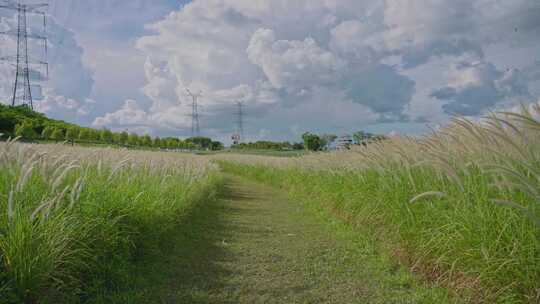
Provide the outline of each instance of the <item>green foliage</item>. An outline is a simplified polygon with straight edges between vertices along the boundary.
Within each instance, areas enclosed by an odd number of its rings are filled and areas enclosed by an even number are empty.
[[[311,151],[318,151],[322,149],[323,147],[323,142],[319,136],[318,135],[307,132],[302,135],[302,140],[303,138],[305,148]]]
[[[152,146],[152,138],[148,135],[144,135],[141,139],[141,144],[142,146],[146,146],[148,147]]]
[[[25,106],[11,107],[0,104],[0,133],[2,133],[4,138],[20,136],[25,140],[32,140],[37,139],[61,141],[66,140],[73,142],[96,144],[115,144],[124,146],[172,149],[201,149],[205,150],[218,149],[222,149],[222,144],[214,143],[210,138],[202,137],[194,138],[183,141],[177,138],[171,137],[164,139],[157,137],[153,139],[148,135],[140,136],[134,133],[130,134],[125,131],[119,133],[115,133],[107,129],[98,130],[90,128],[86,128],[61,121],[48,118],[42,114],[33,111],[29,108]]]
[[[212,141],[210,138],[204,137],[194,137],[186,139],[186,142],[190,143],[201,149],[203,149],[205,150],[210,148]]]
[[[51,139],[54,128],[51,126],[46,126],[43,130],[41,134],[41,137],[46,140],[47,140]]]
[[[0,133],[6,134],[9,135],[14,135],[15,130],[15,126],[19,123],[22,123],[24,120],[16,116],[6,112],[2,111],[0,111]],[[4,106],[0,104],[0,110],[3,110],[5,106]]]
[[[69,141],[73,141],[79,138],[79,132],[80,132],[79,128],[73,127],[66,130],[65,139]]]
[[[288,142],[282,142],[262,141],[256,141],[258,142],[242,143],[232,146],[233,149],[248,150],[277,150],[275,151],[282,150],[302,150],[303,146],[298,148],[297,144],[292,144]]]
[[[33,125],[29,122],[24,122],[21,124],[16,125],[15,130],[15,134],[17,137],[21,137],[25,139],[30,140],[37,138],[38,136],[34,129]]]
[[[153,147],[156,148],[161,148],[162,142],[160,137],[155,137],[152,142]]]
[[[382,135],[379,135],[363,131],[360,131],[353,133],[353,137],[355,145],[365,145],[376,142],[381,141],[386,139],[386,136]]]
[[[294,143],[292,146],[293,150],[304,150],[305,148],[303,143]]]
[[[135,146],[139,145],[140,141],[138,134],[132,133],[128,135],[128,141],[129,145],[134,146]]]
[[[67,129],[71,127],[75,127],[77,126],[62,121],[50,119],[40,113],[32,111],[28,106],[21,106],[11,107],[6,105],[0,104],[0,132],[8,136],[15,137],[16,126],[26,123],[32,126],[35,132],[41,135],[46,127]],[[34,138],[38,137],[34,135]]]
[[[81,128],[79,133],[78,135],[78,139],[81,141],[87,141],[91,140],[92,134],[92,130],[87,128]]]
[[[106,143],[112,143],[113,141],[113,134],[110,130],[106,129],[102,129],[100,132],[100,140]]]
[[[176,138],[169,137],[164,139],[163,138],[162,144],[163,148],[172,149],[176,149],[181,147],[181,142],[180,140]]]
[[[364,131],[356,131],[358,132],[354,132],[353,135],[352,134],[355,144],[361,144],[365,139],[369,139],[371,136],[371,134]]]
[[[52,133],[50,138],[56,141],[60,141],[64,139],[64,131],[62,129],[58,128],[54,128],[53,132]]]
[[[89,140],[94,141],[99,141],[100,139],[101,132],[99,130],[93,129],[89,129],[89,133],[90,137]]]
[[[123,131],[122,133],[121,131],[119,138],[119,142],[122,144],[126,144],[128,143],[129,135],[127,131]]]
[[[224,145],[220,142],[218,141],[212,141],[210,146],[210,150],[215,151],[219,151],[224,149]]]
[[[116,144],[121,145],[123,144],[121,140],[120,133],[113,133],[113,142]]]

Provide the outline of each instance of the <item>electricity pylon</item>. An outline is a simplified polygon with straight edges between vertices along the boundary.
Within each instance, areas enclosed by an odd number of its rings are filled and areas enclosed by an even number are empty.
[[[237,128],[236,132],[237,132],[233,138],[233,139],[237,144],[242,142],[244,138],[244,115],[243,106],[244,106],[242,102],[238,102],[236,103],[237,107],[237,112],[235,113],[237,117],[237,121],[236,122]]]
[[[1,57],[0,60],[12,63],[15,67],[15,75],[12,99],[12,106],[19,104],[26,105],[33,109],[33,100],[35,99],[32,95],[32,88],[41,91],[41,86],[31,84],[31,81],[45,81],[48,77],[47,48],[46,25],[47,16],[45,11],[48,7],[48,3],[30,4],[24,4],[22,1],[0,0],[0,9],[13,10],[17,12],[17,29],[0,32],[0,34],[17,37],[17,48],[15,56],[9,56]],[[28,43],[29,39],[39,40],[43,42],[44,54],[45,60],[38,60],[32,59],[29,55],[29,48]],[[29,14],[37,15],[43,17],[43,28],[42,35],[29,32],[28,19]],[[46,71],[45,75],[39,70],[35,69],[36,66],[45,67]]]
[[[200,136],[200,125],[198,107],[198,98],[202,96],[202,92],[196,93],[192,93],[187,87],[186,90],[188,94],[192,99],[192,112],[190,116],[191,118],[191,135],[192,137],[196,137]]]

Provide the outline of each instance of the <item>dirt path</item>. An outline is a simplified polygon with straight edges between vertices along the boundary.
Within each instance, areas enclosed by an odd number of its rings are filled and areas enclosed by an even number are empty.
[[[315,215],[299,204],[290,202],[284,195],[273,189],[231,176],[228,179],[228,195],[224,199],[206,206],[189,217],[194,219],[171,243],[171,253],[156,265],[149,265],[148,275],[155,274],[157,286],[139,292],[140,297],[122,298],[123,302],[180,303],[432,303],[444,303],[444,292],[418,286],[406,271],[393,266],[376,255],[368,241],[360,239],[354,232],[345,230],[324,222]],[[165,283],[158,283],[164,275],[168,278]]]

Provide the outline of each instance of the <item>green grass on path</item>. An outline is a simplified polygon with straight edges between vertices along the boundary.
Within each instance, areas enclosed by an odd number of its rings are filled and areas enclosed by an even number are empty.
[[[443,303],[448,302],[445,290],[424,286],[413,278],[408,271],[393,264],[376,253],[374,244],[338,223],[326,221],[298,203],[289,201],[286,196],[273,189],[229,175],[226,198],[200,207],[190,215],[192,220],[178,231],[171,239],[171,246],[165,257],[150,257],[140,265],[131,290],[109,299],[105,302],[128,303]]]

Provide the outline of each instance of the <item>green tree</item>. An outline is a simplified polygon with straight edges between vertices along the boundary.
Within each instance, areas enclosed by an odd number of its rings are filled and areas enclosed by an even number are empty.
[[[359,131],[354,133],[353,132],[353,137],[355,144],[359,145],[361,144],[365,145],[375,140],[380,140],[378,139],[380,136],[370,133],[363,131]]]
[[[64,131],[60,128],[55,128],[52,133],[51,135],[51,139],[56,140],[54,141],[59,141],[64,139]]]
[[[150,136],[148,135],[144,135],[141,139],[141,145],[148,147],[151,147],[152,145],[152,140]]]
[[[304,144],[299,142],[300,143],[294,143],[292,146],[293,149],[296,150],[303,150],[305,149]]]
[[[156,148],[161,148],[161,144],[162,145],[160,137],[155,137],[153,140],[153,147]]]
[[[79,140],[83,141],[87,141],[91,139],[91,130],[87,128],[82,128],[79,133],[78,138]]]
[[[101,137],[101,131],[99,130],[93,129],[89,129],[89,140],[94,141],[99,141]]]
[[[224,147],[223,143],[222,143],[218,141],[212,141],[210,147],[210,148],[212,151],[216,151],[223,150],[224,148]]]
[[[52,134],[54,130],[55,129],[51,126],[46,126],[43,130],[41,134],[41,137],[46,140],[51,139]]]
[[[180,140],[177,138],[169,137],[164,139],[165,141],[165,147],[169,149],[175,149],[179,148]]]
[[[121,144],[127,144],[128,142],[129,136],[128,132],[124,131],[120,133],[120,140]]]
[[[353,134],[353,138],[355,142],[355,144],[361,144],[364,140],[366,136],[366,133],[363,131],[358,131],[354,133]]]
[[[322,146],[321,138],[318,135],[307,132],[302,135],[302,139],[304,140],[304,144],[305,148],[311,151],[317,151],[321,150]]]
[[[135,146],[139,145],[140,141],[138,134],[132,133],[128,135],[128,141],[129,145]]]
[[[201,149],[209,149],[212,142],[213,141],[209,138],[205,137],[194,137],[186,139],[186,142],[191,143],[195,146]]]
[[[113,132],[113,141],[116,145],[117,144],[121,145],[122,143],[120,135],[120,133],[117,133]]]
[[[72,142],[76,139],[78,139],[79,135],[79,129],[74,127],[70,128],[68,128],[65,135],[65,139]]]
[[[113,135],[111,131],[107,129],[102,129],[100,133],[100,140],[106,143],[112,143],[113,137]]]
[[[28,122],[24,122],[24,123],[16,125],[15,130],[15,135],[19,137],[19,136],[25,139],[29,140],[37,138],[38,136],[33,127],[31,123]]]

